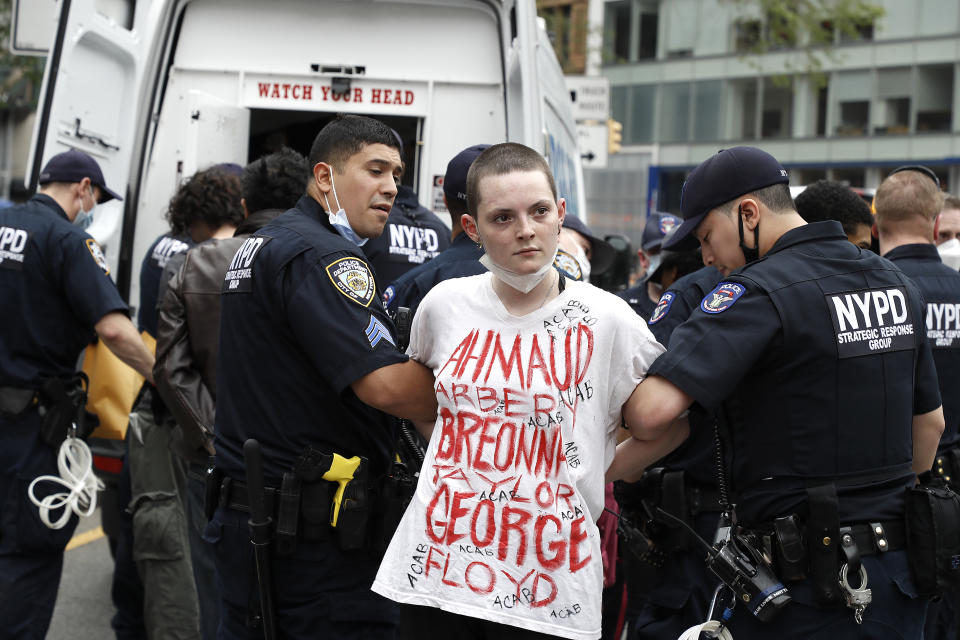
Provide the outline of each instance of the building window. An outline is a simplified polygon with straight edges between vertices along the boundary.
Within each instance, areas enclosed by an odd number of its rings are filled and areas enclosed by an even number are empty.
[[[698,142],[702,141],[717,140],[721,139],[721,111],[723,84],[721,80],[696,82],[693,86],[694,94],[693,139]]]
[[[952,122],[954,83],[954,76],[953,65],[926,65],[917,68],[916,106],[916,132],[947,132],[952,130]]]
[[[659,22],[659,17],[657,11],[658,5],[651,6],[646,3],[642,8],[639,18],[639,30],[638,59],[651,59],[656,58]]]
[[[661,117],[659,129],[659,140],[663,142],[683,142],[689,140],[690,124],[690,111],[691,91],[689,82],[662,84],[661,93]]]
[[[792,136],[793,120],[793,95],[792,78],[788,86],[778,86],[769,78],[763,78],[762,110],[761,119],[761,138],[783,138]]]
[[[639,144],[653,142],[655,109],[657,90],[657,85],[635,85],[630,87],[629,100],[629,117],[624,126],[624,141],[629,144]]]
[[[762,30],[762,25],[760,20],[750,19],[743,19],[735,22],[734,29],[735,51],[743,53],[752,51],[760,45]]]
[[[757,135],[757,103],[758,95],[756,78],[733,80],[728,81],[726,87],[725,116],[728,139],[755,139]]]
[[[622,63],[630,61],[630,40],[631,4],[630,0],[622,0],[605,4],[604,27],[604,63]]]
[[[869,119],[869,109],[870,103],[866,100],[857,100],[839,103],[839,123],[836,130],[838,135],[846,135],[855,136],[864,135],[867,130]]]

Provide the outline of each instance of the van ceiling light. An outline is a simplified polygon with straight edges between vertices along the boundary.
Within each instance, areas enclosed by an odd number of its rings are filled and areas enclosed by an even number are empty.
[[[351,82],[349,78],[339,77],[334,77],[331,81],[331,90],[334,95],[344,96],[349,94]]]
[[[316,63],[310,63],[311,71],[318,73],[342,75],[365,75],[367,69],[362,65],[323,65]]]

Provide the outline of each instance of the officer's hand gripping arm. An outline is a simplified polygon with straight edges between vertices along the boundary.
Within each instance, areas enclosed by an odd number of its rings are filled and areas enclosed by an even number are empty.
[[[124,313],[113,311],[103,316],[95,325],[95,331],[107,347],[123,362],[134,369],[153,384],[153,377],[154,357],[146,347],[130,319]]]
[[[386,413],[413,421],[435,421],[437,406],[436,396],[433,388],[434,378],[431,370],[413,360],[385,366],[375,370],[352,383],[351,388],[361,401]]]
[[[687,418],[679,418],[657,439],[641,441],[633,437],[629,437],[618,445],[616,451],[614,459],[606,472],[605,482],[610,482],[618,480],[625,480],[629,482],[635,482],[639,480],[645,469],[659,460],[682,444],[689,435],[689,426]]]

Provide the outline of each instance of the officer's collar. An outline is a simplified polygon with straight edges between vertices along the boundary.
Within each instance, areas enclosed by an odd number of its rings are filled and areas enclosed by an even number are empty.
[[[309,217],[315,219],[331,232],[336,234],[338,233],[330,223],[328,215],[319,202],[309,195],[303,195],[297,203],[296,208]]]
[[[934,244],[926,243],[913,243],[899,246],[889,251],[883,257],[889,260],[905,259],[905,258],[926,260],[933,262],[942,262],[939,252]]]
[[[30,200],[40,203],[48,207],[65,220],[69,222],[71,221],[65,212],[55,199],[46,194],[41,193],[37,193],[32,196]]]
[[[849,242],[840,223],[832,220],[809,223],[785,232],[773,245],[764,257],[798,244],[820,240],[841,240],[845,242]]]
[[[466,232],[462,232],[452,240],[451,245],[463,246],[467,245],[471,245],[475,244]]]

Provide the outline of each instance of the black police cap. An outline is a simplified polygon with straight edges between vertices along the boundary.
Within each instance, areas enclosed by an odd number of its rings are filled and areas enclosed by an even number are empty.
[[[703,162],[692,171],[683,185],[681,197],[681,215],[683,222],[675,231],[664,239],[662,249],[681,250],[695,248],[698,243],[692,233],[710,211],[740,196],[776,184],[789,183],[787,172],[775,158],[761,149],[744,146],[721,150]]]

